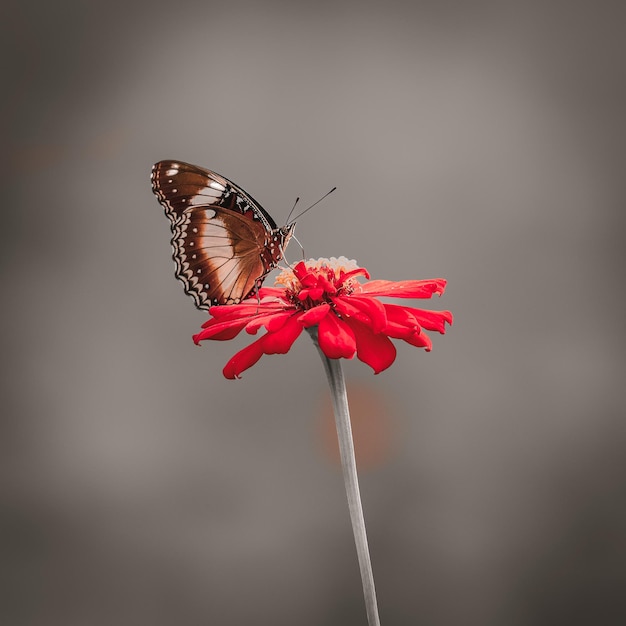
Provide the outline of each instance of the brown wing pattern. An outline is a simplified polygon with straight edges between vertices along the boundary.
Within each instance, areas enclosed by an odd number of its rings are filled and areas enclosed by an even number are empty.
[[[165,160],[154,164],[152,171],[152,188],[172,223],[176,222],[189,207],[208,205],[212,206],[217,205],[242,214],[249,214],[252,218],[261,222],[266,230],[271,231],[277,228],[276,223],[262,206],[246,192],[231,181],[217,173],[182,161]]]
[[[176,265],[176,276],[183,283],[186,293],[192,296],[198,309],[208,309],[212,305],[237,303],[251,294],[256,284],[260,285],[264,277],[282,257],[282,244],[286,245],[285,237],[267,212],[248,194],[226,178],[214,172],[180,161],[167,160],[156,163],[152,170],[152,188],[171,222],[173,255]]]
[[[186,212],[174,225],[172,243],[174,251],[173,257],[176,263],[176,275],[183,283],[186,293],[192,296],[198,309],[207,309],[216,304],[236,304],[254,291],[256,281],[266,273],[260,254],[265,244],[265,231],[259,223],[237,213],[215,206],[200,206]]]

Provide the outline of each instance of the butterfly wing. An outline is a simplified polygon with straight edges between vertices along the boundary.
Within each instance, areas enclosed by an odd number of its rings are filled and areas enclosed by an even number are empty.
[[[154,165],[152,172],[152,188],[170,220],[173,234],[172,242],[177,278],[183,282],[186,293],[192,296],[198,309],[208,309],[211,305],[237,303],[251,294],[275,263],[268,263],[267,244],[272,240],[276,225],[270,215],[248,194],[226,178],[212,171],[178,161],[162,161]],[[283,254],[273,247],[271,261],[278,261]]]
[[[242,214],[253,213],[254,218],[260,221],[268,232],[277,228],[276,223],[263,207],[246,192],[231,181],[217,173],[197,166],[179,161],[166,160],[156,163],[152,170],[152,189],[164,208],[166,214],[174,224],[188,208],[203,205],[220,206]]]
[[[238,213],[214,205],[197,207],[184,213],[180,220],[174,225],[172,242],[176,267],[176,276],[183,282],[186,293],[192,296],[198,309],[207,309],[214,304],[237,304],[254,290],[256,281],[266,273],[259,251],[264,246],[265,234],[259,224]]]

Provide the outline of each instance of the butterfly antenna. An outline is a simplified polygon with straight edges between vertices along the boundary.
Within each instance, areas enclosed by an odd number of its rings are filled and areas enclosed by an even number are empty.
[[[290,224],[289,219],[290,218],[298,203],[300,199],[301,198],[297,197],[291,210],[287,217],[286,222],[286,224]]]
[[[337,187],[333,187],[332,189],[323,196],[317,201],[311,205],[306,209],[297,215],[292,219],[287,221],[287,226],[293,223],[303,215],[323,200],[329,195],[337,189]],[[293,208],[291,214],[293,212]],[[295,204],[294,207],[295,209]]]

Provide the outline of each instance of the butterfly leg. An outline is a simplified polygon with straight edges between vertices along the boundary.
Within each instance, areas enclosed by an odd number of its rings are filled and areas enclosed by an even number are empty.
[[[278,245],[281,257],[280,258],[284,260],[289,268],[292,270],[294,269],[294,265],[291,264],[286,258],[285,253],[285,249],[280,245]],[[305,254],[303,246],[295,236],[296,235],[292,235],[292,240],[293,238],[301,249],[302,253],[302,260],[305,261]]]
[[[302,255],[302,260],[305,260],[305,252],[304,248],[295,235],[296,234],[292,234],[291,238],[296,242],[301,249]],[[281,251],[283,254],[284,257],[284,249],[283,251],[281,247]]]
[[[260,306],[261,303],[259,290],[262,285],[262,280],[257,279],[255,283],[254,290],[257,300],[257,313],[259,312]]]

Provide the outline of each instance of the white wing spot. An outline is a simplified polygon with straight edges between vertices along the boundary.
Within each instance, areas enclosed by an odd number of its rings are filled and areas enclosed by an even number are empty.
[[[210,284],[209,283],[205,283],[204,286],[204,288],[208,290],[210,288]]]
[[[193,229],[194,234],[195,233],[199,232],[198,231],[198,230],[195,226]]]
[[[225,187],[216,181],[212,181],[209,186],[212,188],[222,192],[225,191]]]
[[[172,188],[172,193],[177,193],[177,189],[175,187],[173,190]]]
[[[207,219],[211,219],[216,216],[216,211],[212,209],[206,209],[205,212],[205,216]]]
[[[192,240],[190,243],[190,246],[194,246],[194,242]]]
[[[200,274],[201,274],[202,271],[201,268],[198,268],[197,273]]]
[[[193,254],[192,257],[192,259],[195,259],[197,255],[195,254]]]
[[[179,170],[177,168],[173,167],[173,168],[166,171],[166,175],[171,177],[172,176],[177,175]]]

